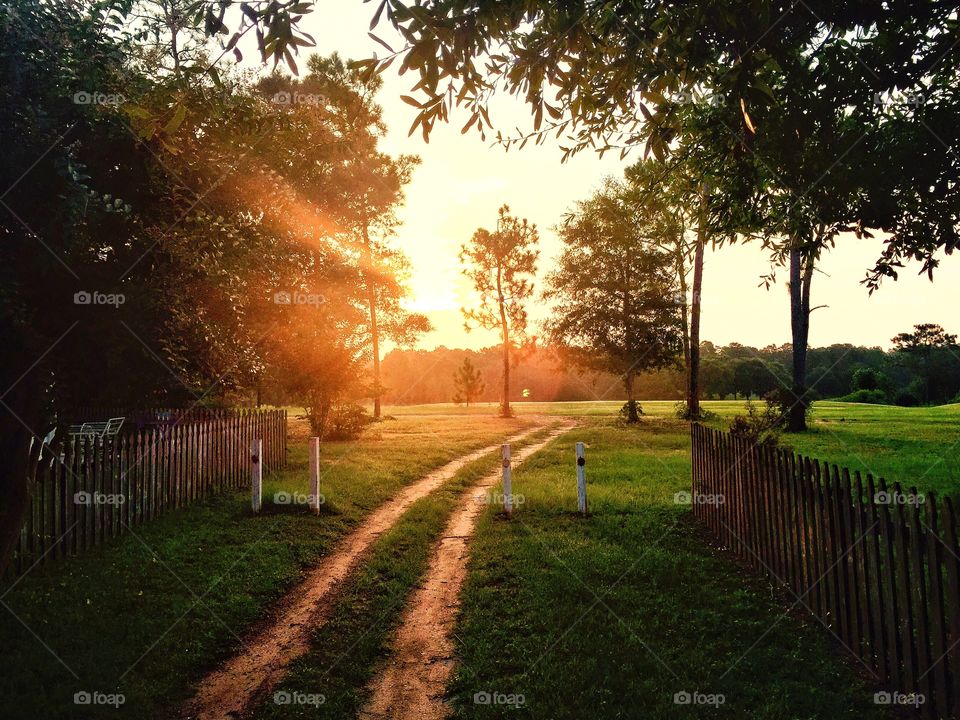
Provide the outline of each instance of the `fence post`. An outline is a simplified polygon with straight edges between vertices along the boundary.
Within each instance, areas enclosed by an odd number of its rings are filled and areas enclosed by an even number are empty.
[[[511,458],[510,444],[502,444],[502,460],[503,474],[502,478],[504,499],[503,502],[504,506],[504,510],[508,517],[512,515],[513,508],[512,493]]]
[[[256,513],[260,511],[262,506],[262,440],[258,439],[253,439],[251,443],[252,488],[251,493],[251,498],[252,510]]]
[[[576,452],[578,503],[578,510],[582,515],[586,516],[587,512],[586,487],[584,443],[578,441],[575,446]]]
[[[311,509],[318,515],[320,511],[319,490],[319,437],[311,437],[309,440],[309,465],[310,469],[309,504]]]

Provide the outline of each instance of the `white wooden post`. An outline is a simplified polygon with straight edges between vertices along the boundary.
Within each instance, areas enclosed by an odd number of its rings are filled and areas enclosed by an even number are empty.
[[[310,477],[309,494],[310,492],[309,504],[316,514],[320,513],[319,490],[319,437],[310,437],[309,442],[310,470]]]
[[[508,516],[512,516],[513,507],[512,494],[511,457],[510,444],[502,444],[502,456],[503,476],[502,480],[504,499],[504,511]]]
[[[578,501],[578,510],[583,516],[587,514],[586,488],[584,443],[577,441],[576,446],[577,479]]]
[[[262,505],[262,439],[254,439],[251,443],[252,483],[251,496],[252,511],[256,513],[260,512]]]

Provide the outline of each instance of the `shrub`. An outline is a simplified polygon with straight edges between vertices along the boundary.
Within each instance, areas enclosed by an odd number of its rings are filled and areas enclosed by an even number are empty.
[[[813,390],[808,390],[798,401],[792,390],[788,388],[779,388],[770,391],[764,396],[764,400],[768,407],[772,407],[780,421],[776,425],[781,428],[787,425],[793,405],[796,401],[802,405],[805,420],[809,420],[812,409],[812,402],[820,396]]]
[[[323,439],[336,441],[357,439],[368,425],[373,422],[372,418],[360,404],[349,402],[351,403],[337,403],[332,406],[326,420],[326,425],[324,429]]]
[[[887,404],[889,401],[887,394],[882,390],[876,389],[871,390],[865,389],[859,389],[844,396],[837,398],[838,401],[847,402],[875,404]]]
[[[713,419],[717,417],[716,413],[706,410],[701,405],[698,417],[692,417],[688,408],[688,404],[686,400],[680,400],[674,406],[674,414],[678,419],[688,421],[701,421]]]
[[[635,412],[637,417],[644,415],[644,413],[640,405],[637,401],[629,401],[623,405],[619,411],[618,415],[621,422],[626,423],[636,422],[630,419],[631,413],[631,402],[635,409]]]
[[[920,405],[920,401],[919,397],[909,390],[901,390],[896,395],[894,399],[894,404],[903,407],[915,407]]]
[[[780,436],[786,418],[775,398],[768,396],[761,409],[749,399],[745,405],[747,415],[738,415],[734,417],[730,424],[729,430],[732,435],[747,441],[752,444],[762,447],[778,447],[780,443]]]
[[[861,367],[854,371],[852,378],[852,390],[884,390],[888,389],[890,382],[889,378],[883,373],[875,369],[868,367]]]
[[[319,402],[307,407],[306,418],[309,422],[312,434],[324,440],[338,441],[358,439],[365,427],[375,421],[361,405],[351,402]]]

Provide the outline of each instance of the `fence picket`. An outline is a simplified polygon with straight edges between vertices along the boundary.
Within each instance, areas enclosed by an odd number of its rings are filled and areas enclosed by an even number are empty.
[[[945,600],[949,615],[948,624],[949,631],[948,640],[948,671],[949,685],[948,689],[950,710],[950,715],[956,717],[960,712],[960,545],[957,538],[957,520],[952,498],[946,497],[943,501],[943,537],[946,550],[944,557],[946,576]]]
[[[914,617],[910,565],[909,533],[902,503],[896,502],[894,533],[896,547],[898,580],[899,580],[900,634],[902,640],[904,680],[903,692],[917,692],[917,657],[914,633]],[[898,482],[893,485],[894,497],[902,497],[904,492]]]
[[[872,538],[875,537],[873,524],[871,524],[864,505],[864,486],[860,472],[856,471],[854,477],[855,509],[855,529],[860,545],[860,550],[857,554],[858,560],[858,584],[860,589],[859,596],[862,606],[860,614],[860,627],[859,631],[862,642],[861,646],[871,668],[878,671],[878,651],[876,637],[874,591],[872,556]]]
[[[929,716],[931,709],[935,691],[933,684],[931,653],[930,644],[931,634],[930,616],[928,603],[929,595],[928,591],[929,579],[925,563],[926,556],[925,535],[922,523],[919,503],[914,502],[910,511],[910,527],[911,563],[914,580],[913,586],[915,595],[914,600],[916,639],[915,643],[917,655],[918,690],[923,693],[930,704],[922,708]],[[915,487],[911,487],[910,492],[914,499],[919,497]]]

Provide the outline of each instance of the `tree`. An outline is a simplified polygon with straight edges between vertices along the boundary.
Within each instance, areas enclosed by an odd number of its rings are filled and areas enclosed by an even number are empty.
[[[673,365],[682,352],[682,327],[676,302],[677,282],[673,273],[671,253],[649,239],[656,231],[656,219],[637,217],[629,203],[622,183],[609,179],[592,197],[577,204],[558,229],[564,247],[555,270],[547,278],[544,299],[553,302],[551,317],[544,323],[548,341],[562,348],[567,359],[583,369],[611,371],[622,378],[627,399],[627,422],[639,422],[639,413],[634,391],[634,380],[639,373]]]
[[[424,315],[407,311],[400,302],[406,297],[407,260],[403,255],[389,246],[388,241],[398,223],[395,210],[404,202],[404,186],[410,182],[413,168],[419,163],[419,157],[407,155],[394,158],[380,151],[378,146],[387,131],[382,119],[382,108],[373,100],[383,84],[379,77],[362,77],[335,53],[328,57],[312,55],[307,62],[309,73],[302,81],[275,73],[260,83],[261,92],[270,97],[280,96],[302,112],[316,112],[319,105],[324,124],[333,127],[340,142],[334,144],[345,171],[339,179],[333,200],[325,209],[336,228],[336,233],[357,250],[369,322],[368,329],[373,377],[371,393],[374,400],[374,418],[380,418],[382,389],[380,373],[381,336],[386,336],[400,345],[409,345],[420,334],[429,330],[431,326]],[[320,184],[309,187],[308,196],[321,199],[331,192]]]
[[[502,394],[499,414],[508,418],[512,413],[510,406],[510,372],[512,343],[525,341],[528,318],[525,304],[533,294],[532,278],[536,270],[539,237],[536,226],[509,214],[509,206],[503,205],[499,210],[496,230],[492,232],[482,228],[476,231],[469,242],[461,247],[460,260],[464,266],[463,273],[472,281],[474,289],[479,294],[479,305],[472,309],[462,309],[465,319],[465,329],[471,330],[471,323],[487,329],[500,329],[502,337]]]
[[[958,390],[953,379],[956,375],[956,369],[960,364],[960,350],[957,345],[957,336],[946,332],[940,325],[928,323],[914,325],[914,332],[900,333],[891,340],[895,351],[902,361],[917,377],[922,403],[951,400]]]
[[[714,235],[709,226],[708,185],[706,180],[692,172],[688,161],[685,168],[670,167],[660,161],[644,160],[626,169],[631,201],[639,207],[638,212],[648,216],[647,222],[654,234],[648,238],[670,252],[678,285],[677,301],[681,309],[684,365],[687,384],[685,416],[693,420],[700,418],[700,321],[704,258],[706,243]],[[692,239],[688,237],[688,229],[695,226],[695,234]],[[692,288],[687,277],[692,270]]]
[[[923,323],[914,325],[914,332],[900,333],[891,340],[895,350],[909,352],[929,353],[932,349],[956,346],[957,336],[946,332],[939,324]]]
[[[473,364],[469,357],[465,357],[462,364],[454,374],[454,385],[456,393],[453,399],[454,403],[459,404],[463,403],[468,407],[484,392],[485,386],[480,371],[474,368]]]

